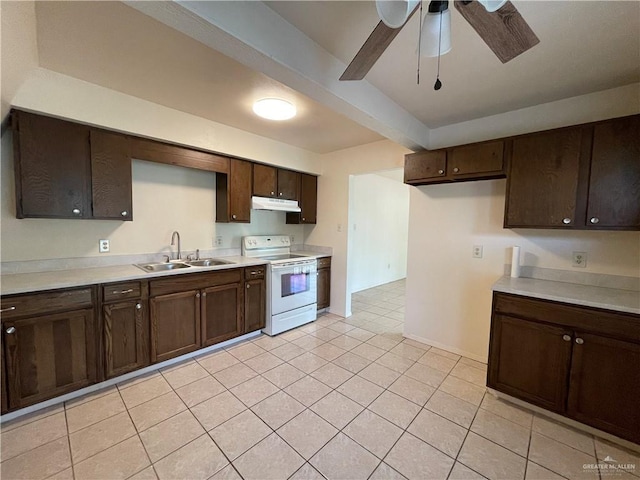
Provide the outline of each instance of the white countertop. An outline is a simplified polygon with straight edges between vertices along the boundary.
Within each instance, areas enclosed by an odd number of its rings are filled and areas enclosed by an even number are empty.
[[[505,275],[492,286],[493,291],[549,300],[578,305],[629,313],[640,314],[640,292],[561,282],[528,278],[514,278]]]
[[[0,279],[0,289],[2,295],[16,294],[96,284],[145,279],[153,279],[153,278],[221,270],[248,266],[268,264],[263,260],[239,256],[218,257],[234,263],[209,267],[194,267],[170,271],[152,272],[146,272],[133,265],[112,266],[29,273],[2,275]]]
[[[234,263],[230,264],[208,267],[194,267],[170,271],[146,272],[131,264],[112,266],[73,269],[42,272],[10,274],[0,276],[0,294],[7,295],[25,293],[98,284],[135,280],[153,279],[153,278],[221,270],[256,265],[264,265],[268,263],[264,260],[237,255],[216,257]],[[331,254],[308,251],[297,251],[293,253],[316,258],[321,258],[331,256]]]

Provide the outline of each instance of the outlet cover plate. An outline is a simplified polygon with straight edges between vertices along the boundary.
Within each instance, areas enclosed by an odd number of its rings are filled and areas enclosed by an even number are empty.
[[[99,241],[99,253],[106,253],[110,251],[110,241],[107,239],[102,239],[100,240]]]
[[[586,268],[587,262],[587,252],[582,252],[574,251],[572,255],[572,267],[582,268]]]
[[[483,246],[481,245],[474,245],[473,248],[472,253],[472,257],[475,258],[482,258],[483,256]]]

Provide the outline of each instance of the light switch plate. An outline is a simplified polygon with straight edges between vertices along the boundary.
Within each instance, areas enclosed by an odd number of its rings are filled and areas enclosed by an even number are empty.
[[[110,241],[107,239],[102,239],[100,240],[99,241],[99,253],[106,253],[110,251]]]

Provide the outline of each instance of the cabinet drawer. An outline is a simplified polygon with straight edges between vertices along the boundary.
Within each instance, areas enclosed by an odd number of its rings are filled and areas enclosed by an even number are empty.
[[[260,266],[248,267],[244,269],[244,276],[245,280],[256,279],[261,279],[265,278],[266,265],[258,265]]]
[[[142,290],[140,282],[126,282],[124,283],[120,283],[103,285],[102,288],[103,300],[105,303],[114,301],[138,298],[140,298]]]
[[[2,314],[2,320],[42,314],[46,314],[70,310],[92,307],[92,287],[78,289],[62,290],[41,293],[20,295],[9,297],[3,297],[0,301],[0,311]]]
[[[150,296],[154,296],[182,292],[189,290],[197,290],[214,286],[222,285],[241,282],[243,273],[242,269],[238,268],[203,274],[191,274],[176,276],[172,276],[159,280],[150,281]]]
[[[325,268],[330,268],[331,266],[331,257],[325,257],[323,258],[318,258],[317,263],[317,267],[318,269]]]
[[[532,320],[605,335],[640,342],[640,316],[632,314],[572,305],[551,301],[500,293],[494,293],[494,312],[501,314],[505,314]]]

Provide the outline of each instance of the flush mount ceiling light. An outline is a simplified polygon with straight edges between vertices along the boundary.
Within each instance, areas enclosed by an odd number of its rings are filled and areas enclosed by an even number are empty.
[[[271,120],[287,120],[293,118],[296,114],[296,107],[291,103],[285,100],[276,98],[265,98],[255,102],[253,106],[253,110],[255,114],[263,118]]]

